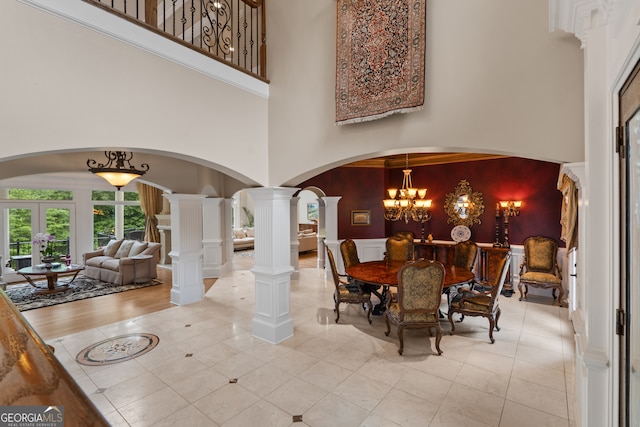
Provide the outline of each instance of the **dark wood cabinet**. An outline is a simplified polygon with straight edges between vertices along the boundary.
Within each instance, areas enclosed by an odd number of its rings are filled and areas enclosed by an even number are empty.
[[[511,250],[507,248],[479,247],[479,252],[473,271],[476,277],[476,282],[481,283],[492,282],[500,272],[498,271],[497,262],[501,257],[504,252]],[[445,264],[452,264],[454,259],[455,247],[455,242],[423,242],[414,242],[414,254],[415,258],[423,258],[432,260],[436,260]],[[510,276],[510,271],[508,271],[503,288],[503,293],[507,296],[511,296],[513,292]]]

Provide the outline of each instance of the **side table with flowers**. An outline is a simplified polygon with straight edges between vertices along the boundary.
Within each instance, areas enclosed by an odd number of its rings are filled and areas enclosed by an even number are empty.
[[[53,243],[55,240],[55,236],[51,234],[47,233],[37,233],[32,240],[33,248],[38,248],[41,255],[41,261],[44,263],[46,268],[51,268],[52,264],[55,260]]]

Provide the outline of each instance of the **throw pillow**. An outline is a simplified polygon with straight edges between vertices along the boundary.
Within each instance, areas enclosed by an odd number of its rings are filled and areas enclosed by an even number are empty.
[[[255,232],[254,228],[247,228],[246,231],[246,237],[255,237]]]
[[[124,258],[128,256],[135,241],[131,240],[124,240],[120,246],[118,250],[115,255],[115,258],[120,259],[120,258]]]
[[[135,241],[132,247],[131,248],[128,256],[131,257],[138,255],[144,251],[147,248],[148,244],[147,242],[143,242]]]
[[[124,240],[111,240],[104,249],[104,254],[105,256],[114,257],[116,253],[121,245],[123,241]]]
[[[234,238],[236,238],[241,239],[246,237],[245,231],[242,229],[235,229],[234,232]]]

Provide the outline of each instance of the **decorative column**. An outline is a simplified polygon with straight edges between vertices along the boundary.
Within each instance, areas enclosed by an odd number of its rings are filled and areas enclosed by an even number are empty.
[[[291,207],[290,198],[299,190],[295,188],[256,188],[247,190],[254,202],[255,234],[255,261],[252,270],[255,276],[255,310],[252,330],[253,336],[274,344],[278,343],[293,335],[293,322],[290,312],[290,287],[292,270],[291,263],[290,220]]]
[[[332,197],[322,197],[324,204],[324,233],[325,239],[324,243],[332,252],[337,263],[338,263],[341,258],[338,249],[338,203],[342,196],[334,196]],[[325,277],[328,278],[331,273],[328,269],[325,268]],[[319,255],[321,251],[319,247],[318,253]],[[320,216],[322,219],[322,212],[320,212]],[[325,248],[322,248],[322,252],[324,252]]]
[[[204,296],[204,286],[202,274],[203,268],[202,251],[203,229],[203,201],[206,196],[202,195],[174,194],[165,194],[171,205],[172,249],[169,254],[172,260],[172,274],[173,284],[170,295],[170,302],[177,305],[188,304],[202,300]]]
[[[156,217],[158,221],[158,228],[160,236],[161,249],[160,254],[160,264],[170,264],[171,260],[170,259],[169,254],[171,250],[171,218],[170,214],[157,214]]]
[[[203,217],[203,238],[202,242],[203,250],[203,277],[219,277],[223,274],[232,271],[232,259],[228,256],[225,245],[229,239],[229,234],[232,228],[231,223],[231,219],[226,217],[225,212],[225,199],[221,198],[205,198],[202,205]]]
[[[298,205],[299,197],[292,197],[290,201],[290,241],[291,263],[293,270],[291,277],[292,280],[297,280],[299,277],[299,241],[297,236],[298,234]]]

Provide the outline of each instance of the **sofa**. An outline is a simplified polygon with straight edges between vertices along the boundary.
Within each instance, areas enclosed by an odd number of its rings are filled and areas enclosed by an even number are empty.
[[[299,245],[298,249],[299,253],[317,250],[318,243],[317,242],[317,233],[310,229],[301,230],[298,234],[298,239]]]
[[[121,240],[112,240],[103,248],[83,254],[83,260],[85,267],[83,274],[87,277],[118,285],[124,285],[134,283],[143,283],[148,282],[157,277],[156,267],[159,261],[160,243],[120,239]]]
[[[254,241],[255,239],[254,228],[250,227],[245,229],[233,229],[233,243],[234,251],[241,250],[250,249],[254,249]]]
[[[244,229],[233,229],[233,243],[234,251],[249,249],[253,249],[255,239],[254,228],[248,228]],[[298,233],[298,239],[299,245],[298,252],[305,252],[317,250],[317,233],[310,229],[302,230]]]

